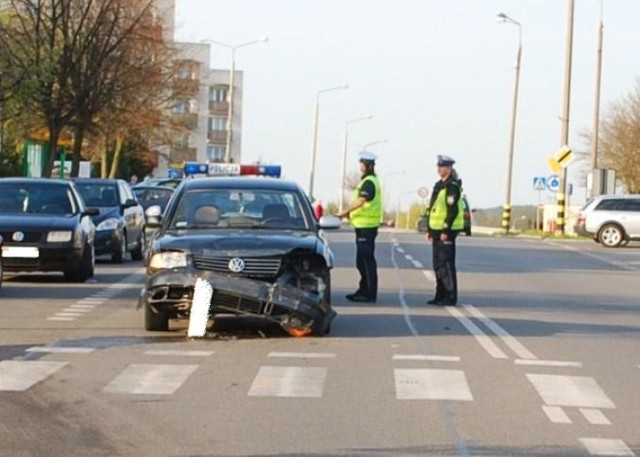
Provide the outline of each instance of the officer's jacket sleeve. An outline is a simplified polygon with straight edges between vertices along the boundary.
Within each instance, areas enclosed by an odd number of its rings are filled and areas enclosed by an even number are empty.
[[[459,201],[461,197],[461,191],[460,184],[455,180],[453,180],[446,186],[446,191],[447,215],[445,219],[445,229],[449,230],[453,225],[454,221],[458,215],[459,211],[458,206]]]

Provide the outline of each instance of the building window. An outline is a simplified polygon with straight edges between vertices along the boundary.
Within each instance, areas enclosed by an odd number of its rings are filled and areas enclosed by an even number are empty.
[[[220,162],[224,161],[226,148],[224,146],[212,145],[207,145],[206,152],[208,161],[215,162]]]
[[[176,103],[173,108],[173,113],[176,114],[184,114],[188,112],[188,106],[187,102],[182,101]]]
[[[189,141],[190,137],[189,133],[183,133],[178,135],[176,139],[176,145],[179,147],[189,147]]]
[[[209,97],[210,101],[217,102],[223,102],[227,100],[227,88],[224,86],[217,86],[213,87],[209,87]]]
[[[189,101],[189,113],[198,113],[198,101],[194,99],[193,99]]]
[[[210,117],[209,120],[209,131],[217,131],[226,130],[227,128],[227,118],[225,117],[221,117],[218,116],[214,117]]]

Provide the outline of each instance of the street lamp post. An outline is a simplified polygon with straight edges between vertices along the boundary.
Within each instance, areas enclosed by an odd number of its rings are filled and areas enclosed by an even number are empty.
[[[231,64],[229,80],[228,109],[227,130],[227,134],[225,150],[225,162],[229,164],[231,157],[231,150],[233,142],[233,127],[234,105],[235,92],[234,88],[235,84],[235,54],[237,49],[259,43],[267,42],[270,39],[266,36],[259,39],[237,45],[230,45],[226,43],[214,40],[204,40],[204,41],[224,47],[231,50]]]
[[[382,205],[381,218],[380,222],[383,223],[384,221],[384,211],[386,203],[386,199],[387,200],[385,195],[386,191],[386,181],[388,177],[399,175],[403,175],[407,173],[404,171],[394,171],[396,172],[391,172],[387,173],[383,176],[382,185]]]
[[[596,189],[594,185],[595,181],[594,178],[597,167],[598,144],[599,134],[600,93],[601,87],[602,58],[603,44],[603,1],[600,0],[600,15],[598,29],[598,34],[596,68],[595,95],[595,100],[594,105],[591,152],[591,187],[590,192],[591,196],[597,196],[601,189]]]
[[[503,208],[502,223],[502,227],[508,234],[511,221],[511,200],[513,161],[515,141],[515,135],[517,112],[517,105],[518,101],[522,48],[522,28],[521,24],[503,13],[496,14],[496,20],[503,23],[509,23],[518,26],[518,45],[515,70],[515,78],[511,117],[510,134],[507,177],[506,196],[505,204]]]
[[[315,112],[313,129],[312,142],[311,168],[309,190],[309,197],[313,199],[313,193],[315,173],[315,167],[317,151],[318,125],[319,124],[320,98],[321,94],[328,92],[337,90],[348,89],[348,85],[337,86],[328,88],[317,91],[316,95]]]
[[[383,140],[379,140],[372,142],[368,143],[363,146],[363,151],[370,147],[375,146],[373,145],[388,143],[388,139],[381,139]]]
[[[569,137],[569,124],[570,104],[572,60],[573,37],[575,0],[568,0],[568,11],[566,37],[565,69],[564,80],[563,103],[561,138],[561,146],[567,146]],[[567,168],[563,168],[561,174],[559,191],[557,193],[557,202],[556,232],[561,235],[565,233],[566,201],[567,177]]]
[[[339,207],[339,211],[342,212],[344,211],[344,197],[346,189],[346,167],[347,163],[348,141],[348,129],[351,124],[365,120],[369,120],[373,118],[373,116],[369,115],[364,117],[355,118],[346,122],[345,127],[343,148],[342,159],[341,182],[340,188]]]

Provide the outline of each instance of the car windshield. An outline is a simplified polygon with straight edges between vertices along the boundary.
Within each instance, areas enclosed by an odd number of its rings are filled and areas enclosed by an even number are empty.
[[[2,183],[0,186],[0,213],[11,214],[21,214],[26,213],[30,214],[59,215],[71,215],[78,212],[78,208],[74,199],[71,189],[66,186],[41,184],[21,183]]]
[[[94,207],[114,207],[119,205],[117,194],[118,190],[116,184],[106,183],[76,183],[76,186],[87,206]]]
[[[235,190],[223,189],[188,190],[182,194],[169,224],[171,229],[218,229],[239,228],[262,229],[309,230],[309,225],[304,214],[299,196],[293,192],[277,190],[257,189],[239,189]]]

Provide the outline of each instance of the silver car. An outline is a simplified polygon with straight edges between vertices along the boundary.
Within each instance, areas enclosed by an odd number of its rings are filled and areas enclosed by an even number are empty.
[[[640,241],[640,195],[604,195],[590,199],[581,211],[574,229],[577,234],[589,236],[606,247],[613,247],[624,246],[630,241]]]

